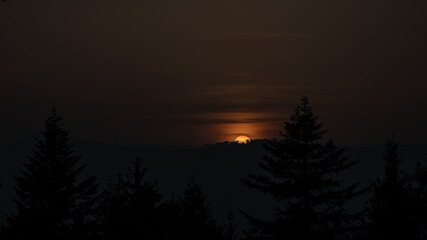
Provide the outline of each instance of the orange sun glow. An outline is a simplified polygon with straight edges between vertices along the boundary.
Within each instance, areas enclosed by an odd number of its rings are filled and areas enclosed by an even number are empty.
[[[250,138],[244,135],[241,135],[237,137],[237,139],[236,137],[234,141],[238,143],[247,143],[251,141]]]

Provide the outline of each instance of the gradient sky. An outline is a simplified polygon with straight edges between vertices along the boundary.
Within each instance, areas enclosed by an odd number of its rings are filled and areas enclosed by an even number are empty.
[[[239,134],[245,134],[253,138],[275,137],[301,96],[307,95],[328,132],[327,136],[345,145],[381,143],[393,131],[403,143],[427,143],[427,48],[427,0],[323,0],[301,0],[297,1],[277,0],[115,0],[10,0],[0,3],[0,149],[25,136],[39,131],[51,107],[55,104],[59,109],[74,137],[121,144],[189,144],[194,145],[232,140]]]

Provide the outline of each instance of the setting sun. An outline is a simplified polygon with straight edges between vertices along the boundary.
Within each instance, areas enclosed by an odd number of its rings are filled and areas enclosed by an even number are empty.
[[[240,135],[242,136],[238,136],[234,141],[238,143],[247,143],[251,141],[252,140],[248,137],[244,135]]]

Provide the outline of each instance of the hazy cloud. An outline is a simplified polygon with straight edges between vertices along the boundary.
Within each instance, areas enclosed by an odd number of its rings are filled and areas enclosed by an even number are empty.
[[[259,38],[263,39],[270,38],[310,38],[315,37],[315,34],[301,33],[290,33],[270,32],[236,32],[232,33],[225,33],[220,35],[220,36],[230,38]]]

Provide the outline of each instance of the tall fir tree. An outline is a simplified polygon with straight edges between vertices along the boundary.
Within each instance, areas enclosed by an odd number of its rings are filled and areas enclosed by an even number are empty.
[[[81,180],[81,176],[84,166],[78,166],[81,156],[76,155],[70,142],[69,132],[63,129],[63,121],[54,107],[51,114],[45,122],[45,128],[42,139],[37,139],[32,153],[29,157],[29,161],[20,172],[19,176],[15,177],[15,189],[17,197],[14,201],[16,206],[16,213],[8,217],[7,223],[4,227],[4,239],[24,239],[37,238],[44,239],[87,239],[91,237],[93,225],[93,213],[97,190],[96,177],[91,177]]]
[[[265,146],[269,154],[259,163],[259,167],[267,173],[257,175],[251,174],[241,180],[244,184],[271,196],[277,201],[279,207],[275,209],[275,219],[271,221],[260,220],[243,212],[253,227],[250,231],[246,231],[247,239],[332,239],[345,238],[352,216],[344,210],[345,203],[352,199],[362,192],[357,189],[357,183],[344,187],[338,177],[345,170],[357,163],[343,156],[346,148],[339,148],[330,140],[325,143],[321,142],[323,135],[322,124],[318,122],[318,117],[314,115],[307,98],[303,97],[300,105],[297,105],[289,121],[284,123],[284,132],[280,132],[281,138],[268,141]]]
[[[415,221],[414,200],[415,195],[413,194],[411,181],[408,175],[400,170],[400,166],[402,159],[398,152],[399,145],[392,136],[385,142],[384,165],[384,174],[383,178],[379,178],[372,184],[373,196],[369,203],[368,212],[368,216],[371,223],[371,227],[368,232],[368,239],[419,239],[419,230]]]
[[[102,239],[130,239],[138,235],[141,239],[159,239],[161,234],[159,231],[160,215],[160,206],[162,197],[157,188],[156,181],[152,181],[145,179],[147,168],[143,167],[141,159],[137,158],[125,177],[119,176],[117,182],[109,184],[104,191],[101,203],[98,212],[98,218],[100,222],[100,234]]]

